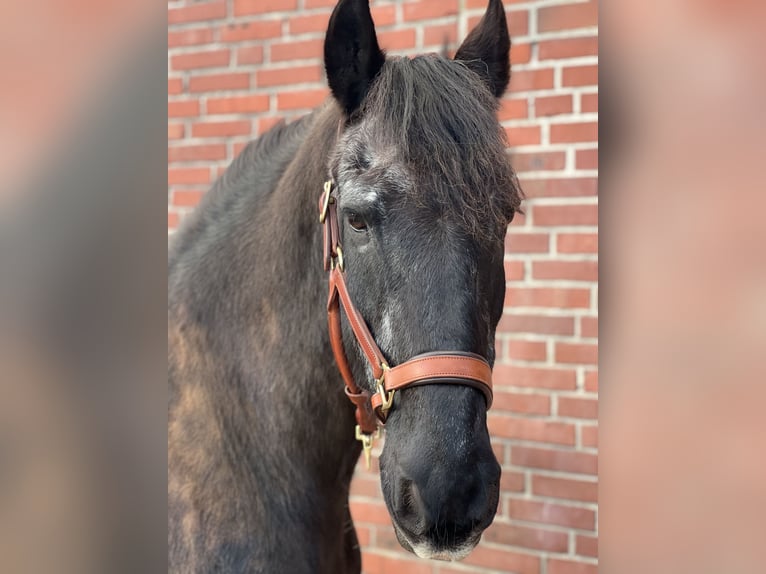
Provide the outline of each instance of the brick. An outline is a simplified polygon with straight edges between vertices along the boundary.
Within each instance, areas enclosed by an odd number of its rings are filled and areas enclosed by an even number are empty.
[[[371,7],[371,11],[373,20],[377,29],[380,29],[381,27],[390,26],[396,23],[396,5],[377,5]]]
[[[531,414],[546,415],[550,414],[551,406],[550,396],[542,394],[516,393],[502,390],[498,390],[494,392],[493,403],[493,412],[505,411],[518,413]]]
[[[417,562],[415,558],[411,559],[386,555],[377,554],[373,551],[362,554],[362,569],[365,574],[431,574],[432,569],[429,563]]]
[[[273,62],[301,59],[322,58],[324,39],[314,39],[316,40],[294,41],[272,43],[270,54],[272,63]]]
[[[573,100],[571,95],[562,95],[558,96],[543,96],[535,98],[535,116],[542,117],[566,114],[571,114],[573,111]]]
[[[534,501],[525,499],[510,498],[508,505],[511,520],[517,520],[562,526],[584,530],[593,530],[595,526],[595,511],[589,509],[563,505],[549,502]]]
[[[509,261],[505,260],[504,263],[504,267],[505,277],[506,281],[520,281],[524,280],[525,276],[525,267],[523,261]]]
[[[505,312],[498,325],[498,331],[512,333],[530,333],[548,335],[574,335],[574,317],[556,317],[539,315],[517,314]]]
[[[575,205],[535,205],[533,209],[533,213],[535,225],[540,226],[596,226],[598,223],[598,205]]]
[[[385,505],[381,502],[371,502],[356,500],[350,503],[350,509],[354,522],[365,523],[370,523],[390,526],[391,520]]]
[[[290,18],[288,26],[291,35],[296,35],[319,32],[325,32],[327,29],[331,12],[328,12],[320,14],[302,15]]]
[[[577,123],[555,124],[550,125],[550,139],[551,143],[565,143],[588,142],[598,141],[598,122],[579,122]]]
[[[177,101],[168,102],[168,118],[179,117],[183,117],[198,116],[200,112],[200,105],[198,100],[183,100]]]
[[[211,179],[209,168],[172,168],[168,170],[168,185],[179,184],[196,184],[209,183]]]
[[[440,50],[444,45],[451,45],[457,42],[457,37],[458,31],[456,23],[452,23],[448,24],[445,24],[433,26],[428,26],[424,27],[423,36],[423,42],[424,46],[438,46]]]
[[[406,2],[403,6],[403,20],[408,21],[432,19],[449,16],[455,16],[458,12],[458,0],[420,0],[412,2]]]
[[[521,181],[521,186],[528,198],[547,197],[572,197],[595,196],[598,190],[598,180],[595,178],[555,178],[535,179],[523,178]]]
[[[580,317],[580,331],[581,337],[586,338],[598,338],[598,317]]]
[[[498,386],[506,386],[562,390],[576,390],[576,372],[571,369],[539,368],[514,366],[496,363],[493,374],[493,383]]]
[[[519,546],[536,550],[552,552],[566,552],[568,547],[568,534],[564,532],[557,532],[523,526],[517,526],[496,521],[482,534],[482,539],[493,543],[514,546]]]
[[[578,66],[564,67],[562,73],[562,85],[565,87],[598,86],[598,65],[585,65],[583,66]]]
[[[540,341],[511,340],[508,344],[508,356],[512,359],[528,361],[545,361],[547,355],[545,342]]]
[[[182,139],[185,134],[185,128],[183,124],[179,123],[168,123],[168,140]]]
[[[581,170],[598,170],[598,149],[588,149],[584,150],[576,150],[576,169]]]
[[[541,142],[541,131],[539,126],[520,126],[516,127],[506,127],[505,132],[508,144],[511,147],[526,145],[539,145]]]
[[[337,0],[304,0],[305,8],[307,9],[325,7],[333,7],[337,4]]]
[[[598,346],[594,344],[556,342],[555,347],[555,361],[559,363],[576,364],[598,364]]]
[[[547,562],[547,574],[598,574],[598,568],[595,564],[591,564],[558,559],[549,558]]]
[[[222,42],[229,43],[236,43],[246,41],[267,39],[280,37],[282,33],[282,20],[263,20],[258,21],[235,23],[230,23],[220,28],[220,38]]]
[[[543,307],[566,308],[586,308],[590,307],[590,290],[585,288],[510,288],[507,290],[506,305],[512,307]]]
[[[312,66],[303,66],[273,69],[260,70],[256,72],[256,82],[259,87],[266,87],[295,84],[310,82],[319,82],[322,77],[321,65],[314,65]]]
[[[517,574],[539,574],[540,570],[540,559],[530,554],[515,552],[501,548],[495,548],[479,545],[463,561],[464,564],[480,566],[485,568],[510,572]]]
[[[237,65],[246,65],[261,64],[264,58],[262,46],[249,46],[237,49]]]
[[[596,503],[598,499],[598,483],[594,482],[565,478],[551,477],[532,474],[532,492],[534,495]]]
[[[532,263],[532,276],[534,279],[549,280],[598,281],[598,262],[594,261],[536,261]]]
[[[228,66],[230,59],[230,51],[227,49],[216,49],[176,55],[171,58],[171,69],[178,70],[187,70],[199,68],[221,67]]]
[[[530,63],[531,59],[531,44],[527,43],[517,43],[512,46],[510,53],[510,61],[512,66]]]
[[[598,55],[598,38],[594,36],[589,37],[561,39],[542,41],[538,44],[538,58],[540,61],[551,60],[558,60],[577,57],[592,56]]]
[[[282,92],[277,95],[277,108],[279,111],[300,109],[310,109],[318,106],[326,99],[329,94],[328,89],[319,89],[317,90],[312,90],[296,92]]]
[[[582,28],[587,27],[594,27],[598,25],[598,6],[596,1],[583,2],[546,7],[542,7],[538,9],[538,32],[549,32]]]
[[[546,421],[538,419],[519,417],[508,417],[491,412],[488,416],[488,427],[491,434],[495,436],[519,440],[575,446],[575,428],[573,424]],[[512,463],[517,464],[511,459]]]
[[[183,80],[180,78],[168,78],[168,95],[176,95],[182,93],[183,89]]]
[[[573,253],[577,254],[582,253],[587,254],[594,253],[598,253],[598,235],[594,233],[562,233],[557,236],[556,243],[557,252],[569,254]]]
[[[242,90],[249,89],[250,85],[250,74],[246,73],[225,73],[223,74],[214,74],[199,76],[192,76],[189,81],[189,91],[193,93],[226,90]]]
[[[548,253],[550,245],[550,235],[546,233],[527,233],[511,232],[506,235],[505,242],[505,247],[506,253]]]
[[[598,426],[595,425],[591,426],[582,426],[581,431],[581,438],[582,446],[592,448],[598,448]]]
[[[350,493],[352,497],[360,497],[358,496],[373,498],[377,497],[381,494],[380,485],[380,480],[372,477],[355,476],[351,484],[351,489]]]
[[[200,190],[175,190],[172,195],[172,204],[179,207],[193,207],[198,204],[204,194],[204,192]]]
[[[298,4],[298,0],[234,0],[234,15],[237,16],[253,14],[262,14],[274,12],[297,10]]]
[[[562,397],[558,397],[558,414],[561,416],[591,419],[598,419],[598,401],[593,399]]]
[[[513,119],[524,119],[528,118],[529,112],[529,107],[527,99],[513,99],[505,98],[500,103],[500,108],[498,112],[498,120],[502,122]]]
[[[206,144],[204,145],[195,145],[175,146],[168,148],[168,159],[172,162],[197,161],[213,161],[227,159],[226,146],[223,144]]]
[[[269,95],[253,95],[251,96],[237,96],[208,99],[206,109],[208,114],[254,113],[264,112],[269,109]]]
[[[598,113],[598,94],[581,94],[581,103],[580,107],[582,113]]]
[[[202,138],[209,137],[230,137],[240,135],[248,135],[252,133],[252,128],[250,120],[244,120],[240,121],[208,122],[194,123],[192,126],[192,137],[198,137]]]
[[[560,152],[544,152],[522,153],[512,153],[511,158],[512,165],[517,173],[560,170],[564,169],[566,165],[566,153],[562,151]]]
[[[168,48],[196,45],[209,44],[213,42],[213,32],[211,28],[210,27],[200,28],[177,30],[169,30],[167,36]]]
[[[594,536],[580,535],[579,533],[576,537],[576,554],[589,557],[598,557],[598,538]]]
[[[202,21],[218,19],[226,17],[226,0],[220,0],[213,2],[197,3],[177,8],[168,8],[168,24],[177,24],[198,21]]]
[[[545,68],[543,69],[516,71],[512,73],[510,84],[510,90],[513,92],[519,92],[549,89],[554,88],[554,72],[552,68]]]
[[[541,448],[533,448],[517,446],[511,446],[511,461],[514,466],[518,466],[563,471],[573,473],[589,474],[596,475],[598,470],[598,462],[597,455],[589,453]]]
[[[399,28],[378,33],[378,38],[380,47],[385,50],[403,50],[415,48],[416,44],[416,32],[414,28],[408,28],[404,29]]]
[[[589,392],[598,392],[598,371],[587,371],[585,374],[585,390]]]
[[[508,470],[502,470],[500,481],[500,487],[501,491],[506,492],[512,491],[513,492],[524,492],[526,489],[526,481],[525,474],[521,472],[516,472]]]
[[[179,224],[179,217],[178,213],[172,212],[168,212],[168,222],[167,226],[169,230],[173,230],[177,228]]]

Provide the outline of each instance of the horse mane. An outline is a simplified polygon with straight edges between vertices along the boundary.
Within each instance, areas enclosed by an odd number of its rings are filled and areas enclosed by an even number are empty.
[[[173,269],[183,253],[194,246],[198,246],[201,238],[219,233],[223,227],[222,222],[238,217],[252,215],[252,204],[275,190],[278,182],[304,138],[314,117],[315,112],[288,124],[282,120],[263,135],[248,143],[213,186],[203,197],[198,208],[187,219],[179,230],[169,252],[169,270]]]
[[[496,119],[497,100],[477,75],[462,63],[436,55],[427,55],[413,58],[391,58],[386,61],[371,90],[361,113],[370,123],[370,132],[378,142],[398,151],[414,180],[405,192],[415,204],[461,223],[470,234],[480,240],[496,239],[505,235],[507,225],[519,208],[523,194],[509,160],[505,136]]]

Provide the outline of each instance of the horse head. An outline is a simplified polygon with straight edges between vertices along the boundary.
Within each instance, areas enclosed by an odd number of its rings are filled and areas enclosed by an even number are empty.
[[[379,47],[368,0],[340,0],[331,18],[325,42],[325,65],[332,94],[342,111],[341,134],[327,166],[337,194],[337,218],[348,291],[387,363],[395,366],[428,352],[470,353],[493,365],[496,326],[502,314],[505,290],[504,239],[507,227],[520,205],[521,193],[508,160],[503,133],[495,114],[510,77],[510,40],[502,1],[490,0],[487,13],[451,59],[437,55],[388,59]],[[400,543],[420,557],[460,560],[469,553],[493,519],[498,505],[500,468],[491,447],[487,426],[485,394],[470,385],[432,384],[408,387],[397,394],[386,421],[386,439],[380,460],[381,487]],[[342,327],[349,364],[358,385],[374,394],[377,382],[346,320]]]

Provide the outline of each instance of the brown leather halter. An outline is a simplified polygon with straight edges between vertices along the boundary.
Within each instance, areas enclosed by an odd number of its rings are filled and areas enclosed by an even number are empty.
[[[339,226],[334,181],[327,181],[319,201],[320,221],[324,227],[324,268],[329,274],[328,320],[331,344],[335,359],[345,384],[346,395],[356,407],[356,438],[362,442],[368,469],[373,439],[378,436],[378,421],[384,424],[392,407],[395,393],[408,387],[430,384],[457,384],[470,386],[479,390],[485,395],[488,410],[492,402],[491,368],[485,359],[472,353],[450,352],[428,353],[414,357],[396,367],[389,367],[360,313],[353,305],[345,283],[343,252],[339,242]],[[376,382],[376,392],[372,394],[358,386],[355,382],[343,347],[340,310],[341,304],[357,341],[369,363]]]

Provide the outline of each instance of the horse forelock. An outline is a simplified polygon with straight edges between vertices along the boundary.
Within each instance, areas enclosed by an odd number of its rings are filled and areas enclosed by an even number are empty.
[[[506,227],[515,212],[519,211],[522,193],[507,154],[504,133],[496,118],[497,101],[474,72],[461,63],[433,55],[411,58],[391,58],[386,62],[375,81],[360,113],[358,139],[349,143],[355,147],[352,155],[355,168],[364,169],[371,163],[386,164],[386,177],[400,180],[400,185],[392,186],[408,204],[426,208],[461,225],[466,231],[479,240],[494,239],[505,234]],[[357,141],[366,141],[373,149],[367,149]],[[397,170],[404,173],[396,177]]]

